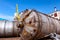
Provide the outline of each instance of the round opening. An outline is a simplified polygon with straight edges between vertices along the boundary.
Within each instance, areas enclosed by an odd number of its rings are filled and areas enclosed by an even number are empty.
[[[57,17],[57,13],[56,14],[55,12],[54,17]]]
[[[30,24],[33,22],[29,21],[29,25]]]
[[[33,31],[36,32],[35,28]]]

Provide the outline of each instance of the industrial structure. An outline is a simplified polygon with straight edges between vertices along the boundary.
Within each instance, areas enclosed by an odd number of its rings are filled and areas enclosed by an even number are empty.
[[[10,37],[17,36],[17,31],[18,33],[17,29],[17,25],[16,27],[17,24],[13,21],[4,20],[0,20],[0,37]]]
[[[35,40],[40,39],[48,36],[45,36],[51,34],[49,33],[55,34],[55,33],[59,35],[60,35],[60,21],[57,19],[46,14],[39,12],[35,10],[25,10],[21,16],[22,16],[21,19],[23,20],[21,20],[24,26],[22,27],[23,28],[19,27],[23,30],[19,33],[22,33],[20,35],[22,38],[24,40],[24,39],[29,40]],[[20,25],[22,25],[21,23]]]
[[[18,11],[18,4],[16,4],[16,11],[14,16],[14,20],[13,21],[5,20],[0,20],[0,37],[17,37],[18,35],[18,29],[17,25],[18,27],[18,22],[20,19],[20,17]]]
[[[45,14],[41,12],[39,12],[33,9],[31,10],[27,9],[20,13],[18,11],[18,5],[16,5],[16,11],[14,15],[14,21],[2,20],[0,20],[0,37],[17,37],[22,38],[19,40],[36,40],[41,39],[39,40],[46,39],[56,39],[56,40],[60,38],[60,20],[59,22],[60,16],[60,11],[56,11],[56,10],[55,8],[55,12],[50,15]],[[53,14],[53,15],[52,16],[52,14]],[[19,36],[18,37],[18,35],[19,35]]]
[[[20,20],[20,15],[18,11],[18,4],[16,4],[16,11],[14,15],[14,20],[16,21]]]
[[[50,16],[55,18],[59,20],[60,20],[60,11],[56,9],[56,6],[54,9],[54,12],[49,14]]]

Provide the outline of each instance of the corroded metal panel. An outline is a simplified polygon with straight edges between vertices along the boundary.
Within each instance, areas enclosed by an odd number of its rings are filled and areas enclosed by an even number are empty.
[[[25,40],[32,39],[38,39],[44,37],[46,35],[50,34],[51,33],[55,33],[60,34],[60,21],[56,19],[51,17],[51,16],[44,14],[35,10],[31,10],[30,12],[29,10],[22,12],[22,16],[21,14],[22,18],[21,18],[24,25],[23,29],[21,33],[22,40],[23,39],[27,39]]]

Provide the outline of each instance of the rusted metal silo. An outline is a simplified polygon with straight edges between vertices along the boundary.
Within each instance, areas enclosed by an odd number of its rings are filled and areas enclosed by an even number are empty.
[[[17,36],[17,35],[18,30],[17,32],[17,26],[16,22],[12,21],[2,20],[0,20],[0,37],[12,37]]]
[[[60,21],[58,21],[58,20],[47,15],[42,13],[35,10],[24,10],[26,11],[22,12],[21,17],[21,21],[24,25],[24,27],[22,27],[22,30],[20,35],[22,39],[26,40],[37,39],[43,38],[45,36],[51,33],[55,33],[60,34]]]

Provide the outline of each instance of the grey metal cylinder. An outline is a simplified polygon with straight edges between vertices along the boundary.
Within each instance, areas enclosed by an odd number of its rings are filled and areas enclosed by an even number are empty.
[[[0,37],[10,37],[17,36],[17,27],[15,22],[13,21],[1,20],[0,21]]]
[[[46,14],[44,14],[35,10],[26,10],[22,12],[21,18],[24,25],[23,29],[21,33],[21,36],[23,40],[26,40],[24,39],[29,40],[33,40],[36,39],[34,40],[42,38],[45,36],[50,34],[51,33],[55,33],[60,34],[60,21],[54,18],[53,18],[50,16]]]

